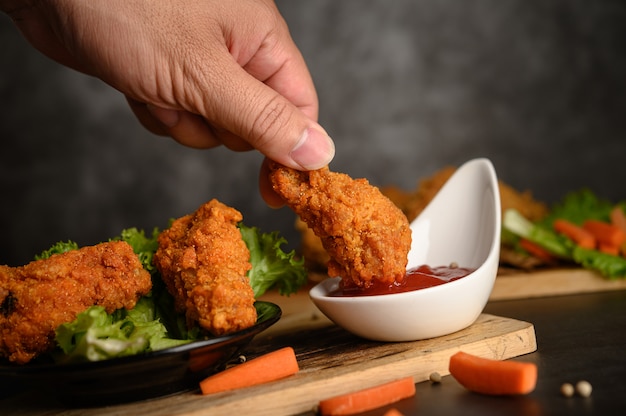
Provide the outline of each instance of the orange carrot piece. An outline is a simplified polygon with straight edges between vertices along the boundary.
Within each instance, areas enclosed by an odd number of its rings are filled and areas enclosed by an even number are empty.
[[[626,234],[626,214],[623,209],[619,206],[615,206],[610,213],[610,217],[611,223],[621,229]],[[626,240],[621,245],[620,250],[622,255],[626,258]]]
[[[400,411],[395,408],[390,408],[385,412],[383,416],[404,416]]]
[[[600,243],[611,246],[620,246],[626,239],[626,233],[616,226],[610,223],[591,219],[585,221],[583,224],[583,228],[592,234],[593,234],[597,241]]]
[[[293,347],[286,347],[263,355],[238,365],[229,368],[223,371],[208,377],[200,382],[200,387],[202,394],[209,394],[232,390],[239,388],[252,386],[280,379],[294,374],[300,371]]]
[[[555,261],[556,259],[554,255],[542,247],[535,243],[522,237],[520,240],[520,246],[526,251],[533,256],[548,263]]]
[[[612,255],[617,256],[619,256],[620,252],[620,246],[614,246],[609,244],[599,243],[598,246],[598,250],[603,253]]]
[[[460,351],[451,356],[449,366],[450,374],[463,386],[470,391],[490,395],[524,395],[533,391],[537,381],[537,368],[535,363],[515,361],[502,361],[485,358]]]
[[[553,222],[553,227],[556,232],[563,234],[569,238],[582,248],[593,249],[596,247],[596,240],[593,234],[581,227],[565,219],[558,219]]]
[[[367,411],[381,407],[415,395],[415,385],[412,377],[407,377],[384,384],[358,391],[325,399],[320,401],[319,406],[320,414],[324,416],[339,415],[349,415]]]
[[[619,228],[624,232],[626,233],[626,215],[621,207],[617,206],[616,206],[611,210],[610,215],[610,217],[611,223]]]

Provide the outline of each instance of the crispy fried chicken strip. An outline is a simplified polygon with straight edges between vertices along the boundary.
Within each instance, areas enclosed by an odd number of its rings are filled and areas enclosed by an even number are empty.
[[[406,272],[407,257],[411,244],[411,233],[407,218],[400,209],[365,179],[352,179],[346,174],[331,172],[328,167],[313,171],[299,171],[271,162],[270,167],[270,178],[274,190],[300,217],[321,240],[323,247],[329,253],[328,272],[329,276],[341,276],[345,284],[368,287],[376,281],[387,283],[403,280]]]
[[[411,223],[431,201],[456,170],[455,166],[447,166],[437,171],[431,176],[421,179],[415,189],[407,191],[395,186],[380,187],[381,192],[403,211]],[[526,190],[522,192],[516,190],[502,181],[499,181],[499,185],[502,213],[510,208],[514,208],[521,212],[525,217],[533,221],[538,221],[547,215],[548,211],[546,204],[535,199],[530,191]],[[296,229],[301,233],[301,250],[307,263],[307,267],[311,270],[321,272],[329,260],[328,254],[323,247],[320,240],[299,218],[296,222]],[[506,246],[502,246],[501,253],[501,262],[525,269],[532,269],[545,263],[537,258],[530,258]]]
[[[132,309],[140,297],[150,291],[152,284],[150,275],[142,266],[129,243],[119,241],[103,243],[59,254],[18,267],[0,266],[0,355],[16,363],[25,364],[38,355],[54,348],[55,329],[61,324],[73,321],[79,313],[94,305],[103,306],[108,313],[121,308]]]
[[[174,297],[177,311],[185,313],[188,326],[198,324],[216,336],[240,330],[254,325],[257,318],[254,302],[254,294],[246,274],[251,267],[249,251],[237,226],[242,219],[240,212],[214,199],[201,206],[195,213],[176,219],[170,228],[162,232],[158,238],[159,246],[155,254],[154,261],[169,291]]]

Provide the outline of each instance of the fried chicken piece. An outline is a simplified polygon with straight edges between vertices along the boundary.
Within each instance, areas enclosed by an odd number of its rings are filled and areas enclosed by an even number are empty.
[[[540,201],[535,200],[531,192],[527,190],[521,192],[516,190],[510,186],[500,181],[499,184],[499,189],[501,201],[501,208],[503,213],[508,209],[515,209],[521,213],[526,218],[533,222],[541,220],[548,214],[549,210],[546,204]]]
[[[417,217],[430,202],[455,172],[457,168],[448,166],[441,169],[431,176],[420,180],[416,188],[412,191],[408,192],[392,186],[382,188],[381,192],[392,200],[405,214],[410,222]]]
[[[451,166],[447,166],[434,173],[432,176],[420,180],[416,189],[412,191],[407,192],[393,186],[382,188],[381,191],[395,203],[399,207],[400,207],[410,221],[416,218],[421,212],[426,207],[455,172],[456,168]],[[548,213],[548,209],[545,203],[535,200],[531,192],[527,190],[522,192],[517,190],[500,180],[499,185],[502,213],[508,209],[513,208],[517,210],[524,216],[533,222],[542,219]]]
[[[322,280],[326,278],[327,269],[327,265],[330,258],[323,246],[321,240],[305,222],[299,217],[297,217],[294,224],[295,229],[298,231],[301,237],[300,244],[300,251],[305,263],[305,266],[309,272],[308,274],[309,279],[316,281]],[[318,280],[314,274],[314,273],[323,274]]]
[[[387,283],[402,280],[406,273],[407,258],[411,243],[411,231],[406,217],[400,209],[365,179],[352,179],[346,174],[331,172],[327,167],[313,171],[299,171],[274,163],[270,163],[270,178],[274,190],[300,217],[320,239],[330,258],[327,266],[329,276],[341,276],[345,284],[368,287],[376,281]]]
[[[16,363],[25,364],[38,355],[49,351],[54,348],[55,329],[61,324],[73,321],[79,313],[94,305],[103,306],[108,313],[121,308],[132,309],[140,297],[150,291],[152,284],[150,275],[142,266],[129,243],[118,241],[104,243],[54,255],[47,259],[34,261],[26,265],[18,267],[0,266],[0,355]]]
[[[416,189],[412,191],[406,191],[395,186],[388,186],[380,188],[381,193],[388,198],[402,211],[410,223],[423,210],[455,171],[455,167],[445,167],[432,176],[424,179],[420,180]],[[299,232],[301,236],[301,251],[306,261],[308,270],[320,272],[322,268],[325,268],[330,258],[329,254],[325,250],[321,241],[315,234],[313,230],[307,226],[299,217],[295,222],[295,227]]]
[[[417,217],[435,196],[457,169],[449,166],[438,171],[433,175],[420,181],[418,186],[413,192],[407,192],[394,187],[384,188],[380,190],[404,211],[410,221]],[[500,180],[499,189],[502,214],[508,209],[515,209],[532,222],[542,220],[548,213],[548,208],[546,204],[535,199],[529,190],[519,191]],[[500,252],[500,263],[527,270],[542,266],[548,265],[545,261],[531,256],[525,255],[502,244]],[[312,245],[311,241],[306,244]]]
[[[446,166],[428,177],[419,180],[417,187],[413,190],[407,191],[395,186],[382,187],[380,191],[402,210],[410,222],[414,220],[431,201],[456,170],[454,166]],[[499,187],[501,202],[501,207],[503,212],[510,208],[514,208],[531,221],[538,221],[547,215],[548,209],[545,203],[536,200],[529,190],[521,192],[499,180]],[[318,271],[326,265],[330,257],[324,248],[319,238],[298,218],[295,225],[301,236],[301,251],[307,262],[307,266],[310,270]],[[512,253],[503,246],[501,252],[502,262],[524,269],[532,268],[545,264],[539,259],[528,259],[524,256]]]
[[[162,232],[158,238],[159,246],[154,257],[155,265],[160,272],[168,290],[174,298],[177,311],[186,315],[187,323],[190,327],[197,323],[216,336],[247,328],[255,324],[257,318],[254,295],[246,274],[251,268],[249,251],[237,226],[242,219],[240,212],[214,199],[201,206],[195,213],[176,219],[170,228]]]

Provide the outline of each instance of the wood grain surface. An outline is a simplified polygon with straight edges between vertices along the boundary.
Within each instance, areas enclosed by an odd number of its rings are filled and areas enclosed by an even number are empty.
[[[517,299],[599,292],[626,289],[626,278],[612,279],[607,278],[594,271],[581,268],[559,268],[541,270],[530,272],[499,273],[490,296],[490,301],[496,300]]]

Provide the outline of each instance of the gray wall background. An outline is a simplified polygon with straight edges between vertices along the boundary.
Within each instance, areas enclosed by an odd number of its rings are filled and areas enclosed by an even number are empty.
[[[470,0],[371,0],[279,0],[279,6],[310,67],[319,92],[321,122],[336,141],[337,151],[332,168],[380,185],[395,184],[411,190],[421,178],[448,164],[459,164],[473,157],[489,157],[501,178],[519,189],[530,189],[537,198],[553,203],[569,191],[587,186],[606,199],[626,200],[626,2],[615,0],[576,1]],[[169,218],[185,215],[213,196],[243,211],[245,223],[283,232],[295,247],[299,239],[293,228],[294,215],[287,209],[273,210],[264,205],[257,190],[257,174],[261,158],[257,153],[232,153],[224,149],[201,151],[188,149],[146,132],[133,117],[121,94],[99,81],[69,70],[40,55],[21,38],[6,15],[0,16],[0,233],[0,264],[20,265],[56,241],[71,239],[82,245],[100,242],[128,227],[165,227]]]

